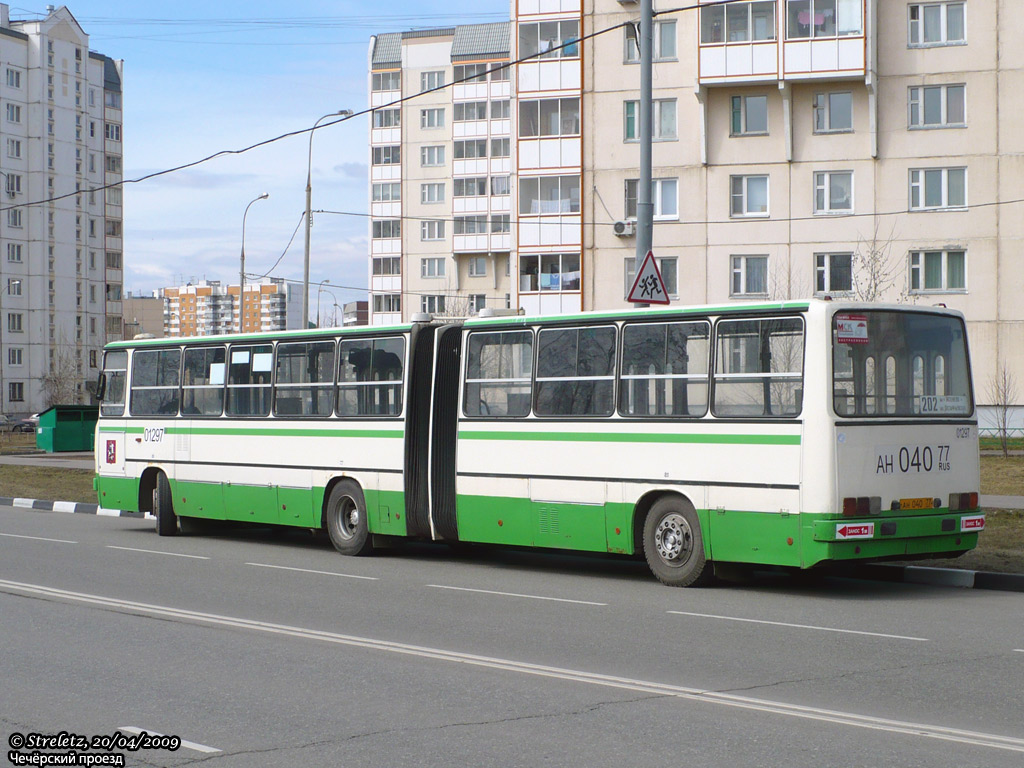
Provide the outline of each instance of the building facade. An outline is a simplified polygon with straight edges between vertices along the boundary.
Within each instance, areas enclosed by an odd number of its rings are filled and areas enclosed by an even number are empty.
[[[3,192],[0,207],[0,358],[4,371],[0,388],[0,412],[28,413],[42,410],[54,401],[86,402],[98,372],[100,350],[106,341],[121,338],[123,248],[122,169],[122,63],[89,50],[89,38],[65,6],[49,12],[46,18],[22,21],[10,19],[8,4],[0,4],[0,169]]]
[[[238,306],[239,285],[224,286],[218,281],[206,281],[163,289],[163,336],[192,336],[215,335],[242,332],[246,333],[301,329],[301,289],[281,278],[264,278],[258,282],[244,284],[242,318],[240,330]]]
[[[1024,133],[1015,124],[1015,105],[1024,82],[1024,56],[1010,31],[1024,28],[1024,5],[993,0],[940,0],[892,3],[875,0],[754,0],[658,14],[655,21],[653,79],[654,251],[671,298],[683,304],[756,301],[828,295],[926,305],[940,302],[968,316],[978,402],[991,403],[990,380],[1004,366],[1020,382],[1016,400],[1024,403],[1024,310],[1017,299],[1024,273],[1016,256],[1024,236],[1020,191],[1024,188]],[[639,154],[639,56],[635,38],[640,4],[626,0],[517,0],[511,6],[512,118],[511,305],[531,313],[623,307],[633,276]],[[407,114],[421,107],[415,99],[402,106]],[[678,5],[657,0],[656,13]]]

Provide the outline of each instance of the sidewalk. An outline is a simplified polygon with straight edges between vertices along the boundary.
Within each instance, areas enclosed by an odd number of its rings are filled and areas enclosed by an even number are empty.
[[[85,469],[90,470],[94,469],[93,451],[85,452],[65,452],[49,454],[41,452],[33,453],[0,455],[0,465],[38,466],[62,469]]]

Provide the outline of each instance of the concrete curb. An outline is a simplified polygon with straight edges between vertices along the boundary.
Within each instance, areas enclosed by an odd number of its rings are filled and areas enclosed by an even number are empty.
[[[122,517],[130,517],[150,519],[155,519],[153,515],[146,513],[132,512],[102,508],[98,504],[62,501],[48,501],[33,499],[0,496],[0,505],[4,505],[40,511],[52,511],[76,514],[92,514],[101,516]]]

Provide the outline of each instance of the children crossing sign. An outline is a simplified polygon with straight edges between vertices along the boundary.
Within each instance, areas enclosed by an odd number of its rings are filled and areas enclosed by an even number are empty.
[[[670,302],[664,283],[652,251],[648,251],[641,266],[637,271],[633,284],[627,296],[627,301],[633,303],[666,304]]]

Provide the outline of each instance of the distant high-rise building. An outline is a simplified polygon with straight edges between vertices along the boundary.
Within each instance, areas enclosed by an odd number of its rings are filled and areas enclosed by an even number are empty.
[[[8,5],[0,3],[0,248],[0,361],[3,371],[0,390],[0,412],[39,412],[53,400],[85,402],[99,369],[99,352],[106,341],[122,338],[122,85],[123,63],[89,50],[89,39],[66,6],[51,11],[42,19],[11,20]]]
[[[238,314],[238,285],[222,286],[219,281],[202,281],[196,284],[164,288],[164,336],[196,336],[235,333],[239,331]],[[242,323],[242,333],[301,329],[301,288],[277,278],[264,278],[257,282],[245,284]]]

